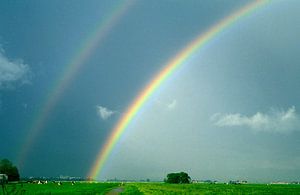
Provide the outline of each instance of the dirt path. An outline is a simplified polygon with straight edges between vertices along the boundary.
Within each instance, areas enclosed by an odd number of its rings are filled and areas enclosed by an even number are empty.
[[[108,192],[106,195],[117,195],[124,191],[124,188],[122,187],[117,187],[119,188],[115,188]]]

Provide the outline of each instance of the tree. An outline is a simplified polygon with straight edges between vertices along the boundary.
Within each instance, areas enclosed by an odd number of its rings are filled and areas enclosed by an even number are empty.
[[[178,184],[185,183],[190,183],[191,179],[189,175],[188,174],[184,172],[179,172],[181,173],[171,173],[167,174],[167,178],[165,180],[166,183],[180,183]]]
[[[19,173],[17,167],[12,164],[8,159],[3,159],[1,160],[0,161],[0,173],[2,174],[6,174],[8,177],[8,181],[19,181],[20,179]]]

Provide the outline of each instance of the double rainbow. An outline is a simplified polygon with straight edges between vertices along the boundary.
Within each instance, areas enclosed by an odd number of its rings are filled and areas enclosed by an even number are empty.
[[[218,23],[213,26],[206,32],[202,33],[166,64],[165,66],[139,94],[121,118],[113,129],[111,134],[97,156],[96,160],[89,173],[88,177],[95,179],[101,172],[104,166],[107,159],[118,141],[127,127],[145,103],[156,90],[183,64],[197,51],[219,34],[225,29],[235,24],[238,20],[247,15],[251,13],[258,8],[264,5],[269,1],[266,0],[258,0],[248,4],[230,15],[222,20]]]

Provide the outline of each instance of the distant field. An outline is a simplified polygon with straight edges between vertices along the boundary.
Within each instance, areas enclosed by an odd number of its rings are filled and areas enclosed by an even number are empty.
[[[98,195],[103,194],[120,185],[117,183],[88,183],[84,182],[80,183],[78,182],[73,185],[69,182],[62,182],[62,185],[58,185],[57,183],[39,184],[34,184],[26,183],[22,184],[18,183],[11,183],[6,185],[6,188],[7,194],[29,194],[79,194],[100,194]],[[3,192],[0,185],[0,193],[1,195],[4,193]]]
[[[152,183],[133,183],[125,185],[125,190],[122,194],[165,194],[258,194],[265,194],[269,195],[278,194],[300,194],[300,185],[277,185],[255,184],[232,185],[220,184],[174,184]]]

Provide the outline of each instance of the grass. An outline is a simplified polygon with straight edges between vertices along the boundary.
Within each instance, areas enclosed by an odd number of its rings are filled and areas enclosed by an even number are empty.
[[[59,185],[56,183],[41,184],[41,185],[37,184],[25,183],[24,184],[20,183],[10,183],[6,185],[6,188],[7,194],[32,194],[36,195],[43,194],[84,194],[88,195],[89,194],[104,194],[112,189],[120,185],[117,183],[96,183],[78,182],[73,185],[69,182],[62,182],[62,185]],[[0,189],[0,194],[2,195],[3,193],[2,189]]]
[[[231,185],[221,184],[176,184],[154,183],[127,183],[121,187],[125,190],[120,194],[124,195],[135,194],[133,195],[146,194],[144,195],[153,194],[191,194],[191,195],[195,194],[199,195],[203,194],[207,195],[212,194],[251,194],[256,195],[260,194],[269,195],[273,194],[277,195],[284,194],[300,194],[300,185],[278,185],[256,184]],[[103,182],[95,183],[82,182],[78,182],[73,185],[69,182],[63,182],[62,186],[55,183],[41,184],[42,185],[37,184],[21,183],[11,183],[6,186],[7,194],[12,194],[16,195],[25,194],[92,194],[105,194],[111,190],[120,186],[120,183],[107,183]],[[0,195],[3,195],[2,189],[0,189]]]
[[[269,195],[278,194],[300,194],[300,185],[278,185],[256,184],[230,185],[222,184],[175,184],[153,183],[131,183],[125,185],[125,191],[121,194],[182,194],[225,194],[264,194]]]
[[[124,195],[128,195],[132,194],[136,195],[140,195],[144,194],[140,192],[137,185],[127,184],[125,186],[125,190],[120,194]]]

